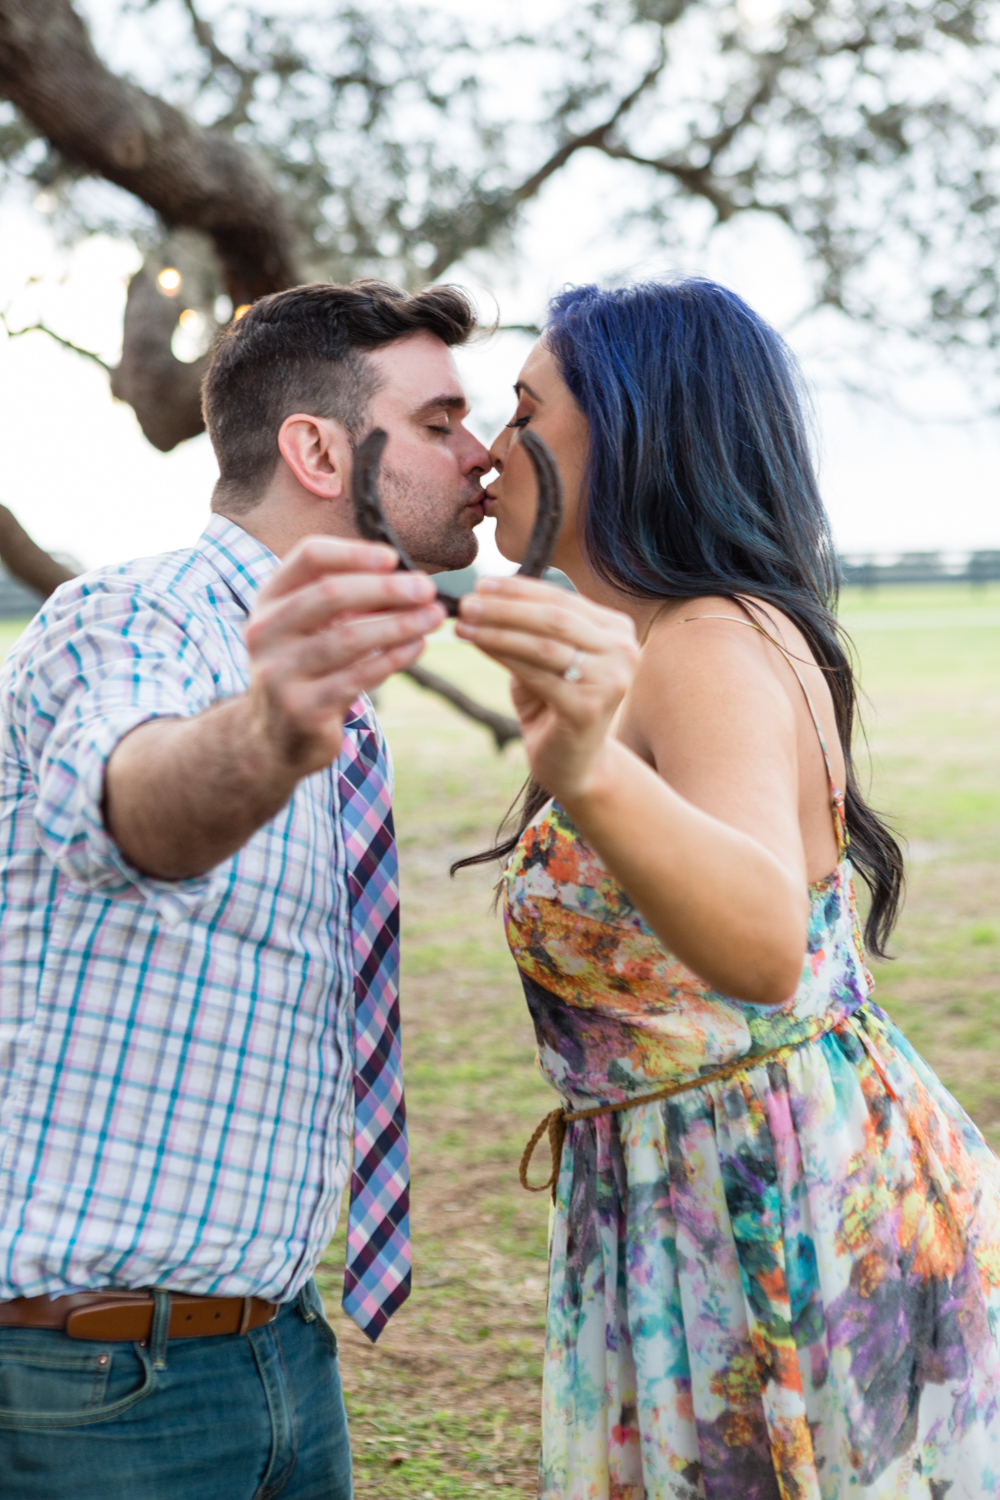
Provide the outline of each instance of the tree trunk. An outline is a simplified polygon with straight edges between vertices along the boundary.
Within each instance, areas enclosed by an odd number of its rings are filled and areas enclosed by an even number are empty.
[[[124,319],[121,363],[111,372],[112,395],[133,407],[146,439],[163,453],[202,431],[201,382],[209,360],[207,355],[192,363],[181,363],[172,353],[171,340],[179,310],[176,304],[160,294],[155,278],[155,266],[145,265],[130,279]]]

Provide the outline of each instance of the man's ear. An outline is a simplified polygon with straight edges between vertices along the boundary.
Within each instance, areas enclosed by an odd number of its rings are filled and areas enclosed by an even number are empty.
[[[279,429],[278,438],[279,453],[294,476],[303,487],[318,498],[326,500],[340,499],[349,496],[353,455],[349,435],[341,423],[329,419],[298,413],[286,418]]]

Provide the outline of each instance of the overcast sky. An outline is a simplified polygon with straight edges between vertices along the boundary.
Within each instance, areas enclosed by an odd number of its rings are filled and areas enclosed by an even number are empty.
[[[920,421],[909,420],[888,406],[836,390],[845,365],[831,353],[851,333],[830,323],[797,322],[808,292],[801,258],[787,231],[768,220],[737,218],[684,258],[655,253],[637,236],[626,239],[612,229],[621,180],[609,163],[591,154],[579,156],[531,209],[512,264],[482,255],[452,270],[449,278],[471,287],[489,319],[497,306],[503,322],[536,322],[549,295],[568,282],[698,271],[733,287],[789,337],[814,388],[819,418],[821,481],[838,545],[844,552],[1000,548],[1000,422],[939,423],[938,413],[962,414],[970,405],[946,370],[936,371],[917,388],[902,381],[891,393],[897,406],[919,408]],[[203,526],[215,470],[210,447],[203,436],[164,456],[144,442],[130,408],[112,402],[103,371],[38,334],[6,341],[0,332],[0,495],[41,543],[91,566],[189,543]],[[40,317],[60,334],[113,360],[117,353],[127,277],[138,262],[132,246],[98,238],[65,253],[55,245],[43,215],[10,194],[0,208],[0,304],[15,329]],[[531,341],[511,332],[460,354],[473,405],[472,426],[487,442],[510,411],[509,390]]]

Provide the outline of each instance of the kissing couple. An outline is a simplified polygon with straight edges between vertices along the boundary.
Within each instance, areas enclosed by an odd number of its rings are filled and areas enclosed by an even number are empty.
[[[552,558],[576,592],[528,577],[484,578],[460,604],[456,633],[509,671],[531,775],[514,826],[496,847],[508,935],[537,1032],[540,1065],[561,1099],[534,1136],[553,1156],[545,1181],[552,1213],[539,1496],[552,1500],[906,1500],[993,1496],[1000,1468],[1000,1165],[971,1122],[873,999],[865,952],[883,954],[902,894],[901,851],[861,791],[852,763],[856,684],[836,619],[837,567],[808,445],[799,375],[780,337],[731,290],[695,279],[561,293],[517,381],[512,417],[489,451],[473,436],[452,351],[475,332],[474,311],[458,288],[308,285],[262,299],[221,334],[204,382],[204,417],[220,468],[208,526],[194,547],[87,574],[58,589],[3,666],[0,905],[0,1487],[23,1500],[350,1500],[352,1466],[333,1335],[311,1277],[347,1198],[346,1310],[373,1340],[409,1293],[408,1163],[399,1038],[397,873],[389,754],[367,693],[415,660],[444,617],[430,574],[471,564],[483,514],[495,516],[500,552],[520,562],[534,529],[537,489],[523,434],[540,437],[558,468],[565,504]],[[387,434],[379,481],[387,522],[409,559],[358,536],[353,504],[354,452],[376,428]],[[863,936],[852,875],[869,891]]]

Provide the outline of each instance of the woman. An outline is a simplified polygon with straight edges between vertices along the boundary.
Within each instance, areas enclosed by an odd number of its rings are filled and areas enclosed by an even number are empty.
[[[897,844],[861,795],[850,764],[855,687],[833,614],[837,570],[810,460],[793,362],[777,336],[734,294],[704,280],[563,293],[516,386],[517,411],[491,453],[500,476],[486,490],[502,553],[516,561],[532,527],[535,491],[518,433],[529,424],[557,457],[567,508],[554,559],[579,594],[526,579],[484,580],[463,603],[457,632],[510,670],[532,776],[520,831],[492,854],[511,854],[503,885],[508,934],[537,1030],[541,1067],[565,1103],[552,1120],[554,1187],[540,1494],[551,1500],[834,1500],[1000,1496],[1000,1165],[964,1113],[871,998],[851,883],[852,864],[870,888],[867,947],[882,954],[898,905],[902,870]]]

